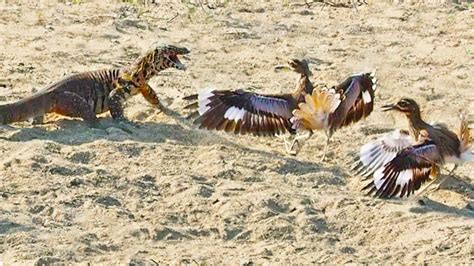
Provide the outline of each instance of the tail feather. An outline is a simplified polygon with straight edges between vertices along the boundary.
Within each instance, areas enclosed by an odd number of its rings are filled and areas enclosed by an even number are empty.
[[[328,118],[331,113],[338,107],[341,101],[340,99],[340,95],[333,90],[319,90],[317,89],[313,91],[312,95],[305,95],[305,102],[299,104],[298,109],[293,111],[293,116],[291,120],[294,129],[301,127],[305,129],[312,130],[317,130],[327,128],[328,124]]]
[[[470,131],[468,122],[466,114],[463,112],[461,112],[460,115],[461,124],[460,127],[458,134],[458,136],[461,142],[461,152],[467,151],[469,149],[470,135]]]

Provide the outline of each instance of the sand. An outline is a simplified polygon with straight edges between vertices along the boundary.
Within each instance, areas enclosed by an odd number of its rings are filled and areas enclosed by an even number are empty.
[[[243,264],[332,263],[472,264],[474,255],[474,207],[473,164],[463,165],[436,190],[429,189],[421,196],[400,200],[380,200],[365,196],[359,191],[365,183],[351,173],[347,165],[361,145],[397,127],[406,128],[406,120],[398,115],[381,112],[379,106],[410,96],[421,104],[426,120],[443,122],[455,129],[459,127],[458,112],[462,108],[474,115],[474,11],[471,5],[445,4],[434,1],[394,4],[372,1],[356,10],[311,4],[308,8],[304,1],[260,2],[209,1],[202,4],[185,1],[158,1],[147,5],[112,1],[75,1],[71,3],[43,1],[34,4],[18,1],[4,1],[0,6],[0,102],[10,102],[22,98],[69,74],[130,64],[140,54],[158,42],[179,44],[191,50],[187,71],[167,70],[150,82],[173,115],[162,114],[138,95],[126,103],[126,116],[141,125],[130,134],[114,127],[107,130],[91,129],[81,121],[50,114],[44,126],[19,123],[0,127],[0,259],[5,265],[55,262],[121,264],[128,263]],[[186,102],[181,98],[207,86],[223,89],[249,88],[262,93],[288,92],[292,90],[296,77],[294,73],[275,73],[273,67],[294,57],[309,59],[314,82],[332,85],[351,73],[376,69],[380,85],[376,94],[376,109],[368,119],[335,133],[326,163],[319,162],[324,144],[324,133],[318,132],[306,144],[297,157],[286,155],[281,140],[270,138],[245,137],[200,130],[184,119]],[[108,114],[101,119],[104,123],[112,120]]]

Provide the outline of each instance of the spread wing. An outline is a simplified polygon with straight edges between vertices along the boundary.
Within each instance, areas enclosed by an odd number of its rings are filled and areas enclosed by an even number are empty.
[[[292,131],[290,122],[291,112],[295,107],[294,99],[289,95],[263,95],[241,90],[234,91],[226,90],[208,90],[198,93],[198,107],[199,117],[194,121],[202,128],[210,130],[221,130],[238,134],[251,134],[263,136],[274,135],[280,134],[288,131]]]
[[[422,184],[429,180],[431,175],[436,175],[438,170],[438,166],[444,162],[436,144],[431,139],[425,138],[416,144],[405,148],[396,154],[396,156],[382,167],[378,168],[373,174],[373,181],[367,185],[364,189],[370,189],[369,194],[375,193],[375,196],[391,198],[389,197],[397,196],[401,197],[410,195],[420,188]]]
[[[364,177],[368,177],[373,175],[375,171],[382,167],[396,157],[397,154],[405,148],[415,143],[407,131],[397,130],[386,134],[372,142],[365,144],[361,148],[357,162],[353,165],[351,170],[353,170],[355,175],[359,175]]]
[[[337,109],[330,115],[329,120],[331,134],[339,128],[356,122],[363,118],[367,117],[373,110],[374,104],[374,95],[377,84],[377,80],[374,73],[364,73],[353,75],[347,78],[333,89],[341,94],[341,103]]]

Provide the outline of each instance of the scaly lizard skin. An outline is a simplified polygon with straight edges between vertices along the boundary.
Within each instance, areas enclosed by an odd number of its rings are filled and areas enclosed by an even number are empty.
[[[188,48],[166,45],[160,45],[140,57],[129,67],[94,71],[81,73],[69,76],[30,96],[17,102],[0,105],[0,124],[8,124],[27,120],[33,118],[41,120],[44,114],[52,112],[71,117],[79,117],[91,126],[97,126],[97,119],[96,115],[109,111],[114,121],[126,121],[123,111],[123,103],[130,97],[139,93],[151,104],[161,109],[161,105],[155,92],[147,82],[162,70],[169,68],[185,70],[185,66],[179,61],[178,55],[189,54]]]

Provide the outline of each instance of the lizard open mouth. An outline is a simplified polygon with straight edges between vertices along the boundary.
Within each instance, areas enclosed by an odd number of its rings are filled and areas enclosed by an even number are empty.
[[[186,66],[179,60],[178,55],[183,55],[189,53],[189,50],[185,49],[182,50],[184,51],[182,51],[176,52],[178,51],[169,52],[165,57],[169,60],[170,66],[180,70],[186,70]]]
[[[168,59],[171,63],[172,66],[177,69],[181,70],[185,70],[186,68],[186,67],[179,59],[177,54],[175,53],[168,55]]]

